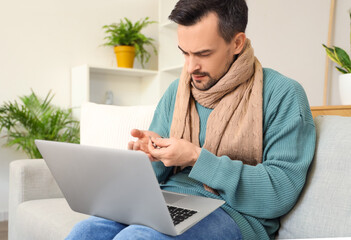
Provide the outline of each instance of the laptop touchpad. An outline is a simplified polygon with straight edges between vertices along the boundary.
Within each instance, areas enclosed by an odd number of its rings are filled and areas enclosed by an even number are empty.
[[[176,202],[186,197],[188,196],[176,193],[172,193],[164,191],[162,191],[164,198],[166,203],[171,204]]]

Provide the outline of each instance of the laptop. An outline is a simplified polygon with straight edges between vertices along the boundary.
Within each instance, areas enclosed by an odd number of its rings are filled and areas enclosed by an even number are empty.
[[[104,218],[129,225],[135,224],[148,226],[162,233],[173,236],[181,234],[222,205],[224,201],[205,197],[174,193],[161,190],[150,161],[147,155],[140,151],[124,150],[42,140],[34,140],[37,146],[60,188],[69,205],[73,211]]]

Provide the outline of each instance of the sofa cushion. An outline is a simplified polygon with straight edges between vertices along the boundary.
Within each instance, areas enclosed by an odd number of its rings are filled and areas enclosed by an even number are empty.
[[[80,144],[123,149],[127,149],[128,143],[134,138],[130,135],[130,131],[134,128],[141,129],[148,129],[153,117],[155,106],[120,106],[89,103],[83,103],[81,110],[81,120],[80,125],[81,135]]]
[[[351,236],[351,142],[351,117],[329,116],[320,116],[315,118],[316,129],[317,133],[317,142],[314,160],[311,166],[306,185],[294,209],[282,218],[278,238],[282,239],[301,238],[334,237],[342,237]]]
[[[89,217],[88,215],[83,214],[72,211],[64,198],[54,198],[50,199],[32,200],[21,203],[17,209],[16,222],[17,226],[16,228],[18,239],[35,240],[61,240],[65,238],[76,223]]]

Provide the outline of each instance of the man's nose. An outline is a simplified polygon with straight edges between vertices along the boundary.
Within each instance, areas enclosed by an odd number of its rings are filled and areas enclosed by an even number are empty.
[[[191,74],[200,69],[200,64],[196,60],[195,58],[190,56],[187,60],[188,60],[187,63],[188,73]]]

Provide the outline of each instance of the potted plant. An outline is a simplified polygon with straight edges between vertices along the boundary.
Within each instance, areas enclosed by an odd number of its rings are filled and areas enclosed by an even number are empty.
[[[27,154],[29,158],[43,158],[36,147],[34,141],[36,139],[50,140],[64,142],[80,143],[80,139],[79,135],[80,129],[79,122],[71,118],[72,114],[71,109],[63,110],[50,104],[53,97],[50,91],[44,100],[39,99],[33,91],[29,96],[20,97],[22,104],[17,103],[17,101],[4,103],[0,108],[0,132],[4,129],[6,130],[7,146],[17,146],[17,150],[21,149]]]
[[[154,39],[147,37],[141,33],[141,30],[150,24],[157,22],[153,21],[149,21],[148,17],[145,18],[138,21],[133,24],[128,18],[121,19],[119,23],[115,23],[108,25],[103,26],[107,35],[104,39],[108,41],[102,45],[109,46],[113,46],[116,54],[118,67],[132,68],[133,66],[135,56],[141,64],[144,69],[144,63],[147,63],[149,60],[151,55],[145,48],[146,45],[150,45],[153,49],[155,54],[158,54],[155,46],[153,43]],[[126,60],[122,59],[126,56]]]
[[[324,47],[329,58],[337,64],[340,66],[335,66],[337,70],[342,73],[339,77],[339,88],[341,103],[345,105],[351,105],[351,61],[349,56],[346,51],[340,48],[335,46],[331,47],[327,47],[324,43],[323,46]],[[349,11],[350,21],[351,23],[351,11]],[[351,31],[350,33],[350,46],[351,44]]]

